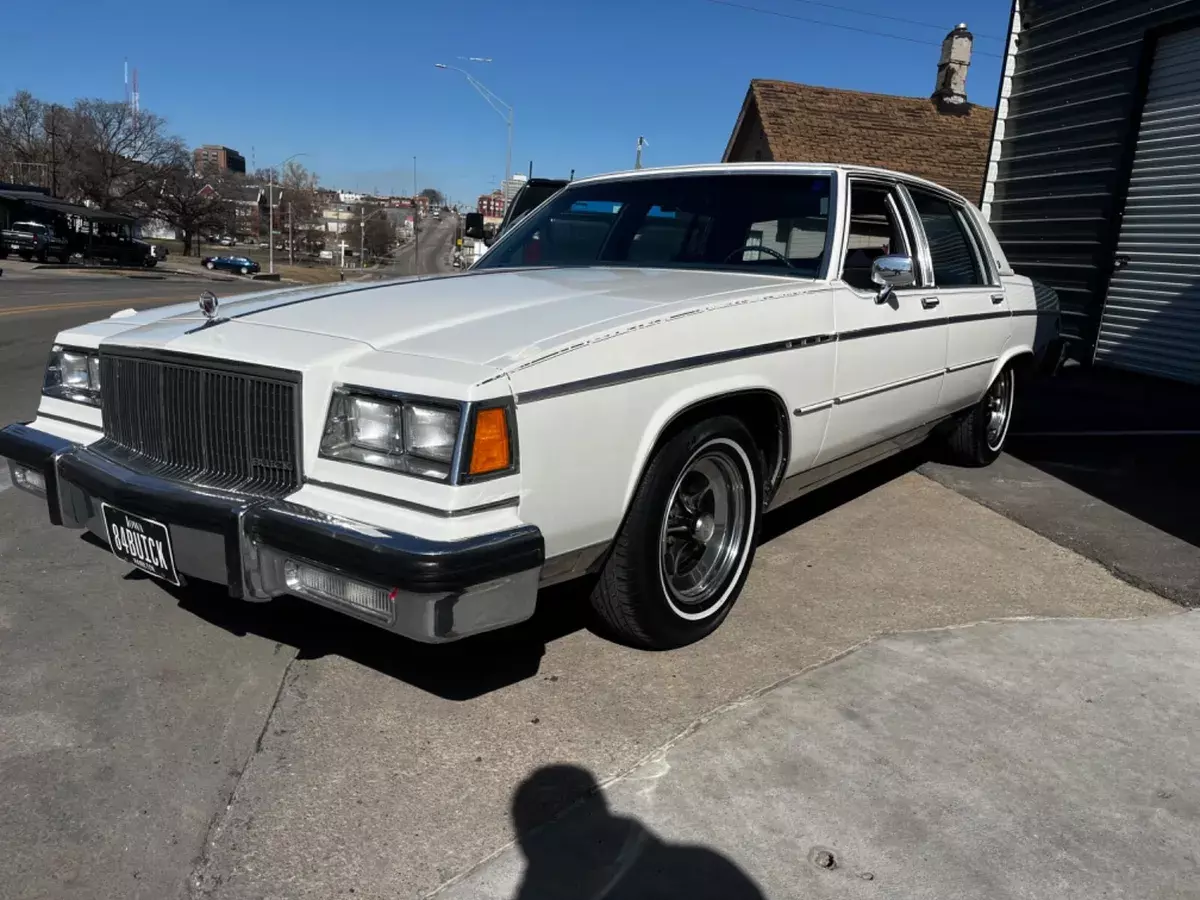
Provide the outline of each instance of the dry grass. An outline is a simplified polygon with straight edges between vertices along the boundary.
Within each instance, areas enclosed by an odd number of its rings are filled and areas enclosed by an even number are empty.
[[[340,274],[341,270],[335,267],[323,266],[308,266],[282,265],[276,263],[275,269],[282,279],[308,284],[321,284],[341,281]]]

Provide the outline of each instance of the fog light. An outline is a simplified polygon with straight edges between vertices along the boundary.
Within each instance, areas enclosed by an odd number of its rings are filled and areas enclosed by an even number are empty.
[[[370,615],[390,622],[394,617],[395,590],[358,582],[337,573],[289,558],[284,565],[285,581],[289,590],[297,594],[319,600],[352,606]]]
[[[12,481],[15,486],[40,496],[46,496],[46,485],[43,473],[35,469],[10,463]]]

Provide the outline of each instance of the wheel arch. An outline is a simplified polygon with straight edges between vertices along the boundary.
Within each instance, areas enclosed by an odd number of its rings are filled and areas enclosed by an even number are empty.
[[[989,388],[1006,366],[1013,365],[1017,370],[1019,375],[1034,363],[1035,358],[1033,348],[1026,344],[1019,344],[1006,348],[994,364],[987,383]]]
[[[666,398],[649,420],[637,448],[622,500],[622,520],[657,448],[681,426],[718,415],[730,415],[741,420],[758,442],[766,475],[763,491],[763,504],[765,508],[782,479],[790,455],[791,423],[787,405],[777,390],[770,386],[744,379],[730,379],[726,381],[689,387]]]

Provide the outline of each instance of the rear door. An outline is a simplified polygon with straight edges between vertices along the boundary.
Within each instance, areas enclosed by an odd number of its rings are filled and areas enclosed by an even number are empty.
[[[829,425],[818,463],[830,462],[923,425],[935,417],[946,363],[946,323],[935,292],[927,286],[933,279],[924,260],[923,246],[906,205],[906,198],[895,182],[880,177],[849,177],[848,226],[844,228],[840,281],[834,281],[837,346],[835,388]],[[887,253],[912,256],[918,281],[912,287],[897,289],[880,303],[879,288],[871,283],[872,262]]]
[[[910,184],[905,189],[923,233],[933,277],[933,289],[948,323],[946,374],[938,406],[941,414],[953,413],[977,402],[988,386],[993,366],[1007,345],[1011,336],[1011,317],[1006,296],[993,260],[986,251],[973,219],[960,200]]]

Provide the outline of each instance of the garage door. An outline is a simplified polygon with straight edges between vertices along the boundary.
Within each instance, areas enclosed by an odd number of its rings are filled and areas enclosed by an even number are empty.
[[[1200,384],[1200,28],[1161,38],[1155,52],[1118,247],[1118,265],[1107,295],[1095,356],[1097,362]]]

